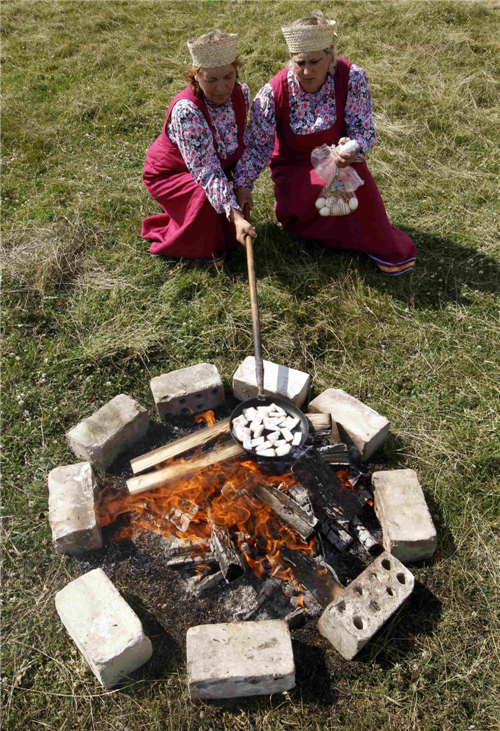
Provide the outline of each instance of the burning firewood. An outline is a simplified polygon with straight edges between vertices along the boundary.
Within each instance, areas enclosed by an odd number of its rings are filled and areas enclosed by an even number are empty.
[[[380,544],[372,535],[361,522],[356,515],[351,522],[353,529],[356,534],[359,541],[368,552],[372,554],[377,554],[382,551],[382,547]]]
[[[208,519],[211,529],[211,536],[210,540],[212,551],[218,562],[227,584],[240,577],[245,571],[245,567],[244,560],[232,540],[229,530],[226,529],[216,524],[209,510],[208,513]]]
[[[306,541],[310,539],[314,532],[318,522],[316,518],[309,516],[295,501],[280,490],[270,485],[258,485],[254,490],[254,494],[258,496],[263,502],[270,506],[273,511],[281,518],[281,520],[289,525]]]
[[[166,515],[166,519],[173,523],[182,533],[186,532],[192,519],[195,517],[199,509],[197,505],[186,499],[182,499],[177,507],[170,510]]]
[[[343,592],[343,587],[332,576],[328,569],[301,551],[292,550],[284,546],[279,553],[284,561],[284,567],[290,567],[293,575],[298,583],[312,594],[323,607],[327,606],[333,599],[338,597]]]

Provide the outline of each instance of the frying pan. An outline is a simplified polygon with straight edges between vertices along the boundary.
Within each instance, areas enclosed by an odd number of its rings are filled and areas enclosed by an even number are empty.
[[[246,251],[251,305],[257,390],[257,397],[245,400],[234,409],[230,417],[230,433],[234,440],[241,446],[241,442],[237,441],[233,428],[233,422],[246,408],[275,404],[283,409],[290,415],[299,418],[302,437],[299,445],[293,449],[286,457],[270,456],[260,456],[253,450],[244,450],[253,457],[270,462],[285,461],[296,458],[296,450],[304,445],[309,433],[309,423],[303,412],[290,401],[273,396],[267,398],[264,394],[264,373],[261,342],[261,336],[254,262],[252,237],[246,236]],[[249,222],[249,206],[245,203],[244,210],[244,216]]]

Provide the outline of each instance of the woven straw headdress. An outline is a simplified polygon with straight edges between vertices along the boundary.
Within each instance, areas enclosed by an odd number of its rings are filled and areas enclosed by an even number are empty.
[[[289,50],[291,54],[312,52],[326,49],[333,45],[334,40],[337,36],[334,29],[337,21],[328,19],[327,23],[317,25],[299,26],[295,25],[283,27],[281,29],[285,37]]]
[[[238,34],[230,34],[218,40],[206,40],[203,36],[187,43],[194,66],[205,68],[213,68],[227,65],[235,61],[237,54],[237,46]]]

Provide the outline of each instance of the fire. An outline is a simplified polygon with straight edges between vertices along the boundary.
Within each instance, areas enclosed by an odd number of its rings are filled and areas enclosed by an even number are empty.
[[[209,428],[215,424],[214,411],[209,410],[208,411],[197,414],[194,418],[195,423],[201,423],[205,422]]]
[[[115,539],[134,538],[146,531],[154,532],[166,538],[175,536],[185,541],[194,541],[204,551],[209,549],[211,530],[209,520],[230,532],[232,539],[244,556],[248,566],[256,576],[271,575],[287,581],[294,579],[290,566],[281,558],[281,549],[285,547],[313,555],[315,548],[314,538],[306,544],[295,531],[280,520],[271,509],[252,493],[258,484],[267,484],[284,490],[295,483],[294,474],[272,475],[261,471],[254,461],[237,458],[213,466],[189,478],[182,479],[151,491],[134,495],[105,488],[100,495],[96,504],[96,515],[101,526],[111,525],[122,514],[130,515],[129,524],[118,529]],[[211,412],[197,415],[208,422]]]

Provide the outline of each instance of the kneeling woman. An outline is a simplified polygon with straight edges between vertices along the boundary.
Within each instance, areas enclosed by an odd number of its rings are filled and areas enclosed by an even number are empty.
[[[148,150],[143,172],[143,179],[149,193],[161,206],[163,213],[143,219],[141,236],[151,241],[150,253],[177,257],[204,258],[219,265],[223,262],[227,248],[234,245],[237,239],[243,246],[246,234],[255,237],[255,230],[243,217],[234,195],[230,180],[234,166],[244,152],[243,136],[249,104],[249,90],[246,84],[237,83],[237,69],[239,64],[236,51],[237,35],[215,30],[187,43],[194,64],[185,74],[191,84],[173,98],[168,110],[162,133]]]
[[[364,158],[375,143],[375,132],[371,116],[371,98],[365,72],[353,63],[334,56],[335,21],[328,21],[319,10],[310,16],[299,20],[283,30],[291,56],[290,66],[281,71],[259,91],[252,106],[250,123],[245,136],[246,150],[236,168],[234,182],[239,203],[251,202],[251,186],[268,162],[275,190],[277,219],[293,234],[308,239],[318,240],[332,248],[366,252],[385,274],[397,275],[415,267],[416,247],[408,236],[391,225],[388,219],[382,199]],[[311,151],[324,144],[336,145],[345,137],[358,141],[358,153],[343,154],[339,167],[351,165],[365,183],[355,191],[359,202],[358,209],[349,215],[334,217],[321,217],[315,206],[325,182],[316,176],[311,161]]]

